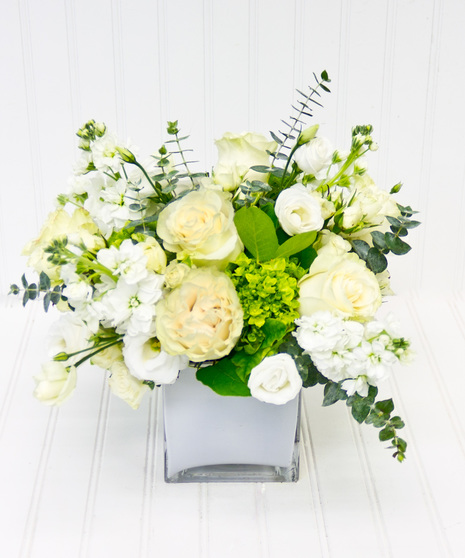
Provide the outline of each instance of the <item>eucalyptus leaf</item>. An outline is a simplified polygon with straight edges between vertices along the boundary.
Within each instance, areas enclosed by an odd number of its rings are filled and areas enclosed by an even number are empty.
[[[367,265],[375,274],[384,272],[383,271],[387,268],[388,264],[387,260],[385,256],[381,251],[376,248],[371,247],[368,252],[366,261]]]
[[[386,245],[394,254],[398,255],[402,255],[407,253],[411,250],[410,246],[392,233],[388,232],[385,235]]]
[[[335,403],[340,400],[344,400],[348,398],[347,394],[341,387],[339,383],[333,382],[331,381],[326,384],[324,391],[324,397],[322,405],[325,406],[329,406]]]
[[[355,252],[361,259],[365,261],[370,247],[368,243],[364,241],[359,239],[356,239],[352,241],[352,245]]]

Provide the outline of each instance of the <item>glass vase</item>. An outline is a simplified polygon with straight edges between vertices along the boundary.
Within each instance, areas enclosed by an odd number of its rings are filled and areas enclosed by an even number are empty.
[[[195,369],[189,368],[182,371],[174,384],[163,386],[164,429],[165,433],[165,481],[169,483],[196,482],[294,482],[298,480],[299,468],[300,404],[300,396],[283,405],[266,404],[251,397],[220,396],[195,379]]]

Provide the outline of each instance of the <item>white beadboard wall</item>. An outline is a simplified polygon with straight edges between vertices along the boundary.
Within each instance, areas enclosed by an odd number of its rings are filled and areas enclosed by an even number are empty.
[[[41,0],[0,0],[0,160],[0,556],[7,558],[100,558],[113,557],[276,558],[298,555],[319,558],[411,558],[462,558],[465,554],[465,434],[463,352],[465,341],[465,118],[463,108],[465,77],[465,2],[459,0]],[[62,192],[77,154],[75,132],[88,118],[98,119],[148,152],[156,150],[166,138],[165,121],[178,119],[204,169],[215,164],[214,140],[226,131],[275,131],[288,116],[296,88],[303,88],[324,68],[332,78],[332,93],[323,97],[324,109],[315,110],[313,122],[341,148],[349,144],[352,125],[373,123],[380,150],[370,156],[371,175],[386,189],[401,180],[405,186],[397,198],[419,210],[423,225],[409,236],[413,249],[407,256],[391,260],[394,290],[401,295],[386,305],[398,315],[418,354],[410,370],[401,369],[382,389],[383,396],[394,396],[399,413],[407,422],[408,459],[401,467],[377,441],[377,431],[350,421],[345,405],[322,408],[319,390],[306,390],[303,407],[301,481],[292,485],[166,485],[163,481],[163,429],[159,391],[150,394],[137,413],[109,393],[104,376],[90,366],[82,370],[75,395],[61,408],[48,409],[31,398],[32,378],[44,357],[44,338],[53,315],[6,297],[10,283],[18,281],[26,266],[20,249],[37,234],[58,193]]]
[[[386,189],[401,180],[405,186],[398,199],[420,211],[424,225],[410,236],[414,249],[408,256],[392,261],[395,289],[459,290],[464,288],[465,250],[463,246],[465,203],[465,119],[462,107],[465,65],[465,4],[459,0],[295,0],[287,3],[280,0],[40,0],[1,0],[0,49],[3,84],[0,90],[2,171],[0,195],[0,237],[1,243],[0,292],[5,293],[11,281],[17,281],[25,266],[20,250],[38,231],[57,194],[63,191],[77,153],[74,132],[89,117],[104,121],[124,139],[129,138],[148,153],[158,148],[166,138],[165,121],[177,119],[188,134],[201,168],[210,168],[217,157],[213,141],[225,131],[253,130],[266,133],[280,127],[280,118],[287,118],[296,90],[312,82],[312,73],[326,69],[332,79],[332,93],[323,97],[325,108],[316,110],[313,121],[321,124],[321,130],[341,148],[348,145],[352,125],[372,122],[381,149],[369,159],[372,176]]]

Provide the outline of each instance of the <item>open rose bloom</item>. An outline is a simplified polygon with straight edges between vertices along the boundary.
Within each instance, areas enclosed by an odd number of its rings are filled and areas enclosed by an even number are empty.
[[[41,298],[46,309],[54,305],[63,316],[50,336],[50,360],[36,376],[36,397],[48,404],[62,404],[78,385],[79,368],[85,361],[105,369],[112,392],[136,409],[146,393],[163,384],[174,384],[183,368],[195,367],[197,380],[223,396],[253,397],[270,404],[283,405],[297,397],[303,388],[325,384],[324,405],[346,400],[358,422],[372,422],[381,410],[387,438],[393,439],[397,458],[402,461],[406,444],[396,435],[402,421],[391,419],[393,404],[376,400],[378,383],[387,378],[396,364],[410,359],[409,342],[403,338],[393,316],[383,321],[375,316],[389,289],[388,256],[406,254],[410,248],[404,237],[417,225],[411,208],[397,204],[394,196],[401,186],[395,185],[390,192],[378,187],[367,171],[367,154],[376,148],[370,126],[357,126],[341,151],[314,126],[301,131],[293,118],[287,134],[227,133],[216,141],[218,157],[212,173],[193,171],[183,155],[184,144],[176,121],[168,123],[169,141],[147,160],[107,130],[105,124],[88,121],[78,132],[81,156],[69,181],[69,190],[58,197],[59,207],[48,217],[38,236],[24,250],[29,265],[40,276],[36,282],[12,286],[12,294],[23,293],[23,301]],[[314,90],[328,91],[325,71],[301,104],[309,111]]]

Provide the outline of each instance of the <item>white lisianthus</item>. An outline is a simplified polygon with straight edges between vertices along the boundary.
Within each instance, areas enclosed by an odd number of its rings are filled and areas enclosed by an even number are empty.
[[[236,229],[234,222],[234,209],[227,193],[219,191],[201,189],[190,193],[166,206],[164,210],[160,213],[157,225],[157,233],[163,241],[164,249],[176,253],[179,260],[188,255],[198,265],[216,265],[221,267],[236,258],[242,250],[243,246]]]
[[[113,394],[122,399],[131,406],[135,411],[139,406],[144,395],[150,388],[140,380],[131,375],[127,367],[124,362],[117,360],[111,365],[110,370],[111,375],[108,381],[108,384]]]
[[[107,132],[102,136],[97,138],[91,144],[90,148],[94,165],[98,170],[103,171],[110,169],[115,173],[120,171],[122,162],[119,154],[117,148],[118,147],[134,152],[134,147],[124,147],[121,145],[118,146],[118,142],[116,138],[113,134]]]
[[[140,334],[135,336],[126,335],[124,338],[123,353],[125,362],[131,374],[141,380],[149,380],[155,382],[155,384],[170,384],[175,382],[178,376],[179,371],[187,366],[188,362],[188,358],[183,355],[170,355],[160,348],[160,343],[151,335]]]
[[[51,358],[60,353],[65,353],[69,354],[89,348],[91,344],[89,340],[92,334],[86,323],[73,312],[69,312],[62,315],[50,328],[48,341],[49,355]],[[77,355],[67,362],[76,362],[81,356]]]
[[[332,161],[334,150],[331,143],[327,138],[321,137],[316,137],[309,142],[298,148],[294,154],[294,159],[300,169],[307,175],[313,175],[318,181],[325,178]]]
[[[200,268],[191,270],[186,276],[182,284],[164,297],[156,306],[156,331],[163,350],[172,355],[185,355],[193,362],[218,359],[230,353],[240,336],[243,324],[243,311],[232,281],[227,275],[213,268]]]
[[[275,212],[281,226],[286,233],[291,236],[302,233],[312,231],[318,231],[323,227],[324,223],[322,212],[321,196],[311,193],[301,184],[296,184],[282,191],[277,198],[275,206]]]
[[[36,387],[34,391],[34,396],[43,403],[47,405],[60,405],[68,399],[72,394],[76,386],[77,378],[76,368],[73,366],[68,366],[62,362],[52,361],[42,365],[42,371],[34,379],[36,383]]]
[[[147,265],[147,259],[143,247],[138,244],[133,244],[132,240],[126,239],[121,244],[119,249],[112,245],[110,248],[100,250],[97,254],[97,260],[115,275],[123,278],[127,284],[132,285],[137,283],[146,278],[148,274]]]
[[[149,332],[155,313],[155,303],[162,297],[163,276],[150,272],[147,277],[135,284],[128,284],[124,279],[120,278],[115,288],[107,291],[101,299],[102,311],[109,326],[116,327],[117,333],[128,333],[132,335]]]
[[[301,315],[310,315],[320,310],[336,311],[339,315],[365,321],[374,316],[381,303],[381,294],[378,282],[373,272],[368,269],[363,261],[354,253],[343,252],[339,247],[328,243],[319,252],[317,258],[313,261],[309,273],[302,278],[299,283],[300,295],[299,299],[300,305],[299,311]]]
[[[275,141],[269,141],[264,135],[247,132],[238,135],[230,133],[225,133],[221,139],[215,141],[218,151],[218,161],[213,170],[213,177],[215,182],[219,184],[227,191],[234,190],[242,183],[246,180],[264,180],[267,175],[249,169],[253,166],[268,166],[270,161],[270,156],[267,151],[272,152],[276,149],[277,145]]]
[[[302,388],[302,379],[298,372],[295,362],[291,356],[285,353],[277,353],[279,354],[264,358],[261,363],[252,369],[248,382],[248,386],[253,397],[261,401],[279,405],[284,404],[295,398]]]

